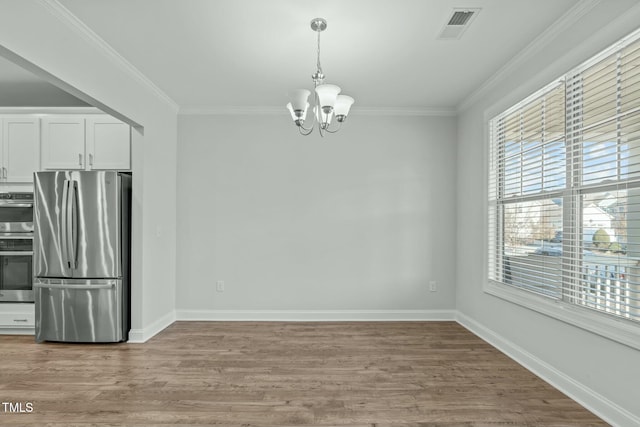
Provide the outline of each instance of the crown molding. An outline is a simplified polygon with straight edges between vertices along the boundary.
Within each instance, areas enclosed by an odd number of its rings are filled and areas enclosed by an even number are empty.
[[[266,106],[258,107],[229,106],[225,107],[201,106],[181,106],[178,111],[178,115],[265,115],[269,116],[278,115],[289,115],[288,111],[283,107]]]
[[[173,111],[177,113],[179,109],[178,104],[121,55],[77,17],[57,0],[40,0],[37,2],[68,27],[88,41],[103,55],[114,63],[136,80],[146,87],[160,100],[170,107]]]
[[[0,114],[73,114],[104,114],[106,113],[97,108],[89,106],[85,107],[80,106],[60,107],[55,106],[47,107],[27,106],[25,107],[0,107]]]
[[[219,107],[195,106],[180,107],[178,115],[265,115],[270,116],[279,115],[289,115],[285,108],[281,107],[266,106],[262,107],[243,107],[239,106]],[[433,117],[447,117],[456,116],[457,112],[454,108],[418,108],[414,109],[402,108],[354,108],[350,111],[352,115],[368,116],[410,116]]]
[[[601,2],[601,0],[581,0],[564,14],[496,72],[477,89],[457,105],[457,113],[463,112],[496,87],[506,77],[554,40],[557,36],[575,23]]]
[[[364,116],[409,116],[432,117],[449,117],[458,115],[456,109],[445,107],[440,108],[432,107],[428,107],[426,108],[364,108],[360,109],[356,108],[354,110],[356,114]]]

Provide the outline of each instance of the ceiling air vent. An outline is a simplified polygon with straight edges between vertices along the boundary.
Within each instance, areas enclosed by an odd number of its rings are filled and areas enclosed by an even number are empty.
[[[475,18],[481,9],[477,8],[459,8],[453,10],[446,24],[438,36],[438,39],[451,40],[459,39]]]

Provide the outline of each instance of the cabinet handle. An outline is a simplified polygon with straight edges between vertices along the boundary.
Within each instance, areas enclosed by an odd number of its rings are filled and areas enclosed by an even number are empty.
[[[92,166],[93,166],[93,154],[89,154],[89,165]]]
[[[28,320],[26,319],[13,319],[15,323],[16,322],[28,322]]]
[[[83,154],[79,153],[79,165],[82,166],[83,164],[82,159],[82,155]]]
[[[5,167],[3,167],[3,176],[6,180],[7,178],[7,168]]]

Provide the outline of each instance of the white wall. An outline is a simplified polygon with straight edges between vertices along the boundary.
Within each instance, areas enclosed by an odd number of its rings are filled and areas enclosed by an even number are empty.
[[[175,202],[177,121],[175,108],[163,100],[139,79],[135,77],[113,57],[98,48],[94,40],[62,15],[55,5],[32,0],[15,1],[1,0],[0,5],[0,44],[6,49],[57,77],[71,88],[89,96],[144,127],[144,135],[139,131],[134,131],[133,146],[133,174],[134,182],[132,325],[136,339],[143,339],[171,320],[175,303],[175,227],[176,219]]]
[[[339,310],[338,318],[376,317],[408,315],[407,311],[454,309],[455,203],[455,119],[451,117],[365,117],[354,112],[340,132],[321,139],[318,135],[301,137],[284,110],[282,115],[179,116],[178,189],[178,258],[177,317],[224,318],[220,310],[247,310],[246,318],[261,318],[257,311],[266,310],[299,312]],[[428,292],[428,281],[437,280],[439,291]],[[225,292],[215,291],[216,280],[225,280]]]
[[[485,236],[486,181],[485,176],[486,153],[485,149],[486,125],[485,116],[498,113],[563,74],[576,65],[637,28],[640,18],[640,8],[636,7],[616,19],[626,8],[638,3],[631,1],[600,2],[600,4],[566,31],[558,35],[553,44],[542,49],[505,75],[473,105],[458,116],[458,194],[457,291],[457,309],[477,323],[481,330],[495,334],[499,341],[519,349],[538,362],[559,373],[576,392],[574,396],[593,409],[598,411],[598,402],[608,402],[600,408],[601,414],[617,425],[629,425],[634,416],[640,417],[638,385],[640,381],[640,352],[602,337],[534,312],[484,293],[486,255]]]

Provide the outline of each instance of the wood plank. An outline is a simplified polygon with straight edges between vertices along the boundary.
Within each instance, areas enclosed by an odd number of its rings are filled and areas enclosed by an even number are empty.
[[[487,427],[500,425],[571,426],[602,426],[606,423],[456,323],[450,322],[177,322],[146,343],[105,345],[48,343],[36,344],[32,337],[0,336],[0,401],[5,402],[33,402],[33,413],[9,414],[0,410],[0,424],[16,426],[76,426],[123,425],[132,426],[181,425],[275,426],[279,425],[368,426],[400,425],[415,426],[454,426]]]

